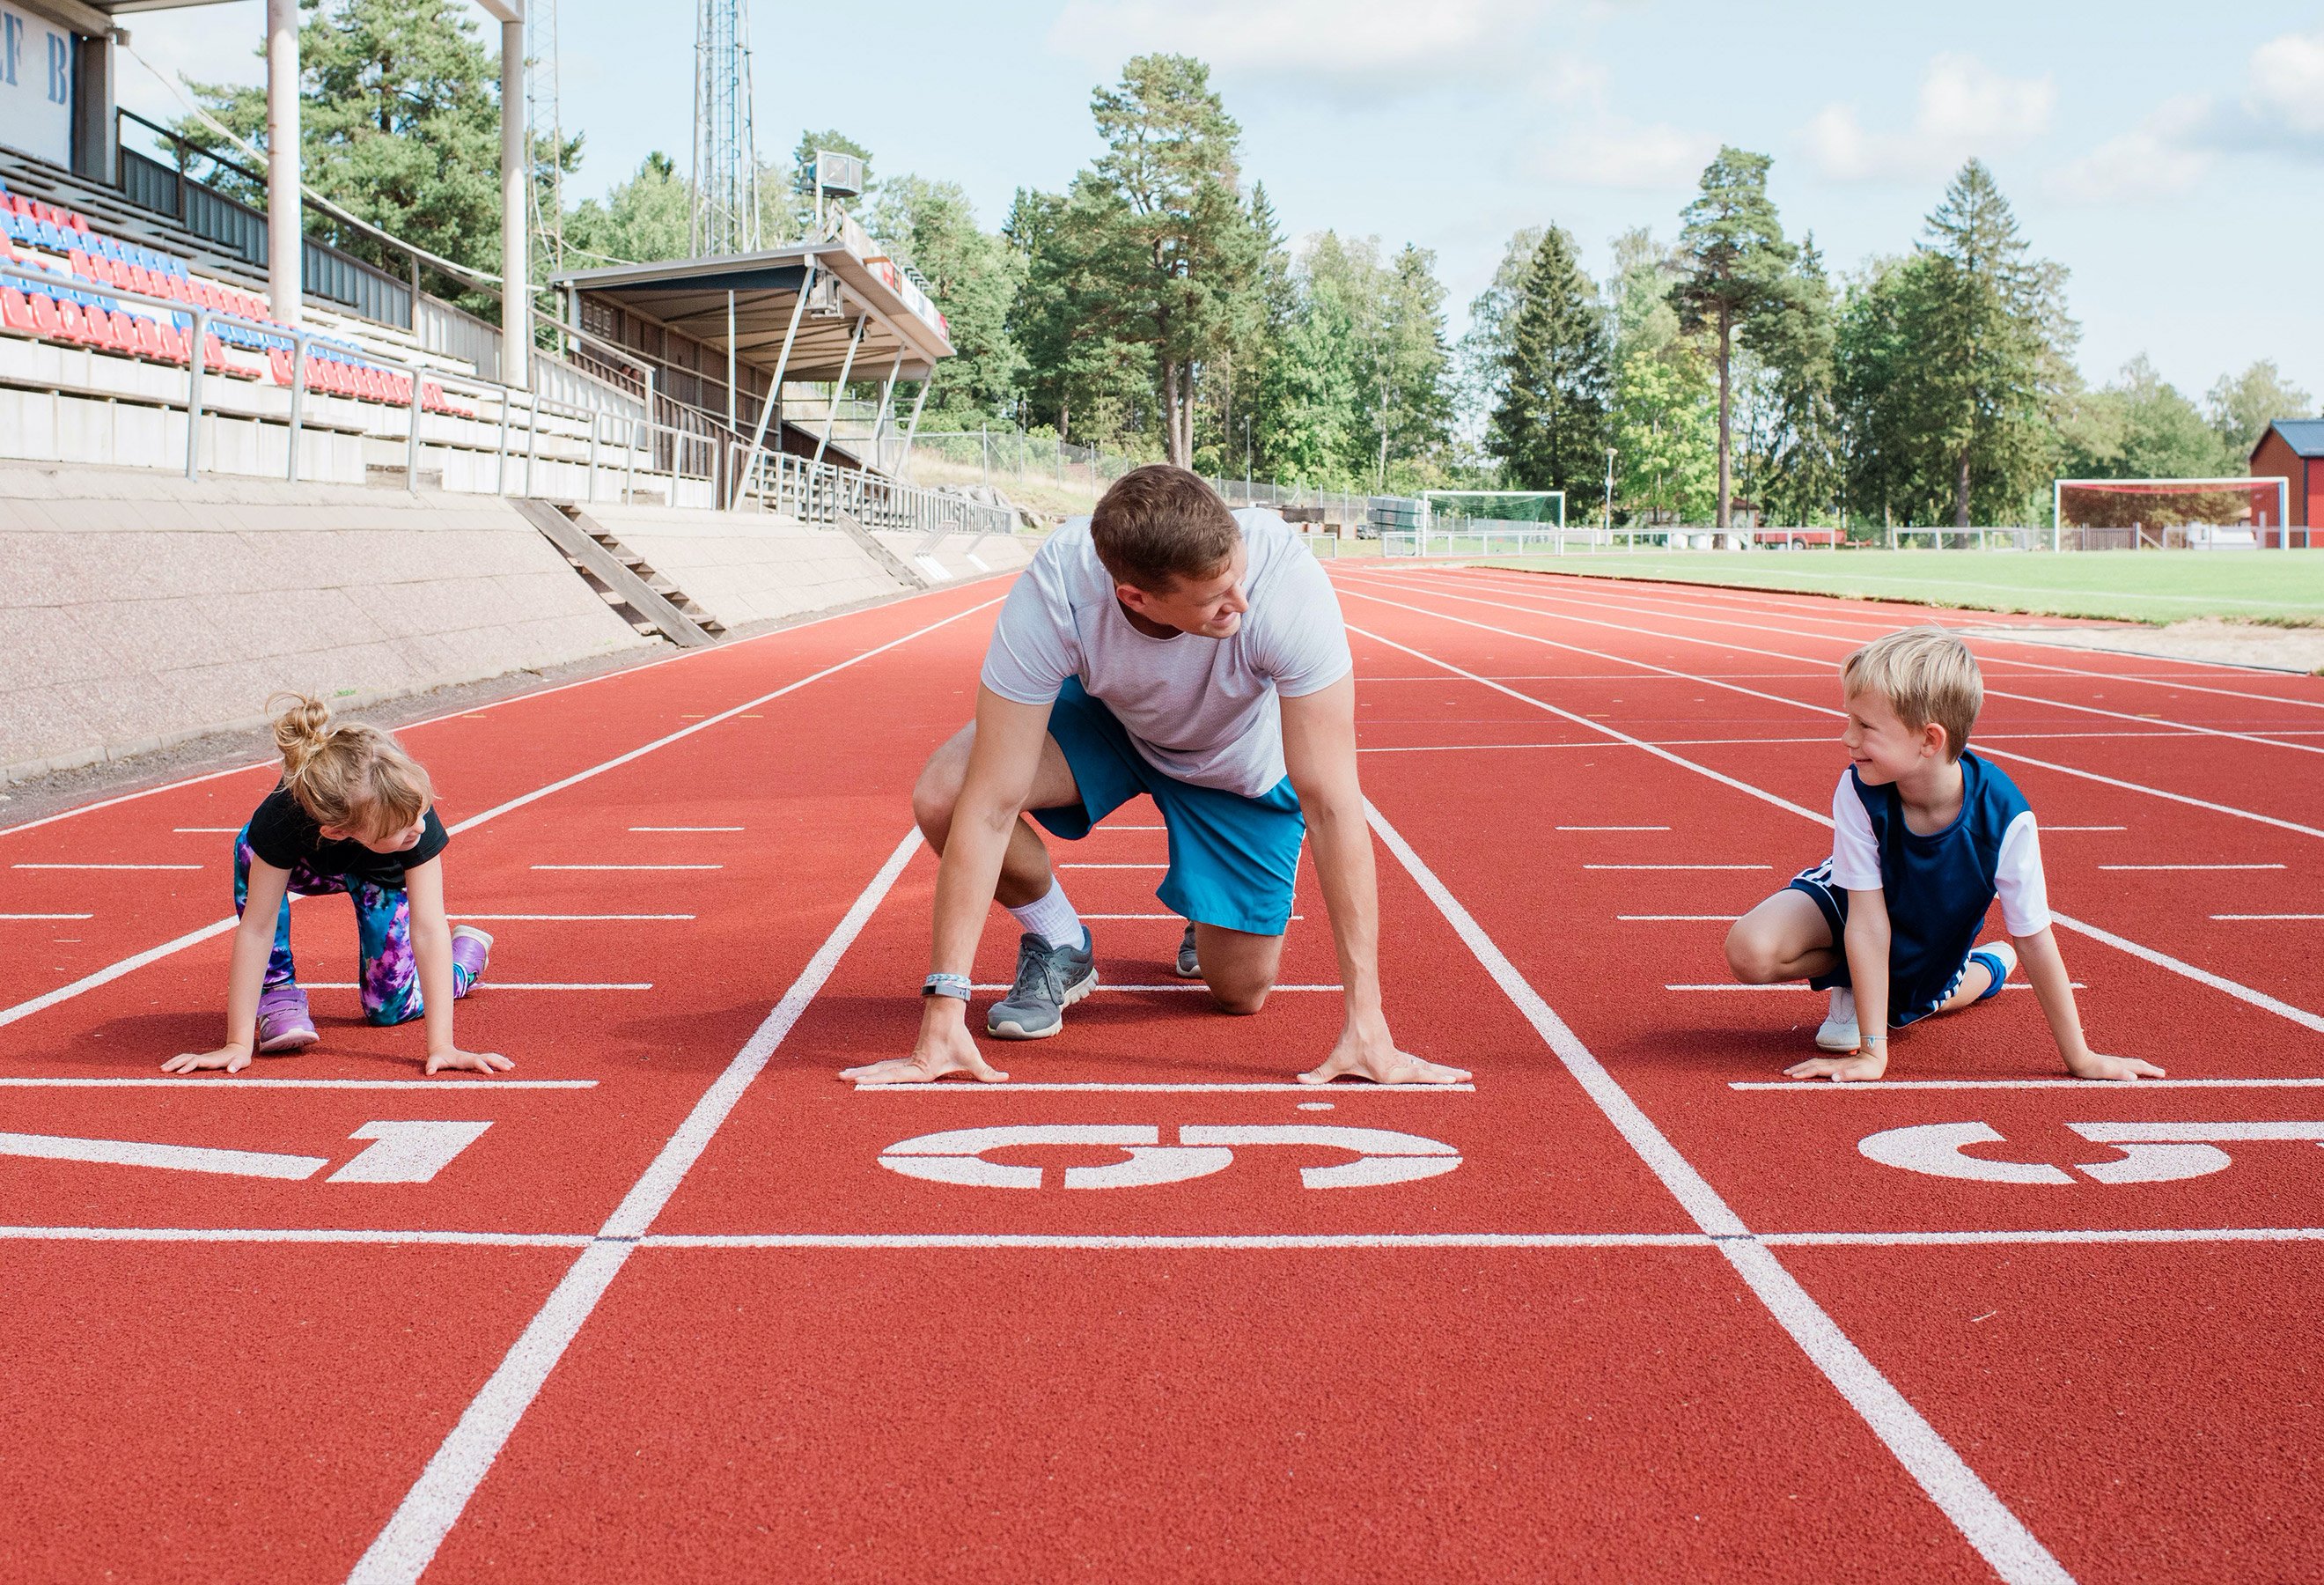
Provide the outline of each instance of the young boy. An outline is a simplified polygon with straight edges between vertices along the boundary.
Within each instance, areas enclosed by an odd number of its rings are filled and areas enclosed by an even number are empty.
[[[2052,934],[2034,813],[2006,774],[1965,748],[1983,699],[1978,666],[1963,642],[1942,628],[1924,627],[1887,635],[1849,655],[1841,671],[1847,720],[1841,737],[1852,762],[1835,789],[1833,853],[1745,915],[1728,934],[1726,953],[1738,979],[1751,985],[1803,979],[1832,996],[1815,1043],[1833,1054],[1788,1067],[1788,1077],[1847,1081],[1880,1079],[1887,1064],[1887,1031],[1993,997],[2020,958],[2070,1074],[2082,1078],[2122,1080],[2164,1074],[2150,1062],[2095,1053],[2085,1042],[2068,973]],[[1986,913],[1997,895],[2010,941],[1975,946]]]

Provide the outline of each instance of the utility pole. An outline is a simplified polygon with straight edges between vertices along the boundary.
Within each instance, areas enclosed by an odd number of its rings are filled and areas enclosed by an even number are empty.
[[[1246,471],[1245,476],[1246,496],[1246,505],[1251,505],[1252,490],[1251,434],[1251,416],[1247,412],[1245,416],[1244,424],[1246,434]]]
[[[563,269],[561,161],[562,148],[558,71],[558,0],[531,0],[529,9],[530,46],[525,81],[530,128],[545,133],[549,142],[549,162],[546,194],[538,182],[527,181],[534,217],[534,233],[549,253],[553,272]]]
[[[1616,450],[1609,447],[1607,453],[1607,471],[1605,482],[1605,495],[1604,524],[1609,544],[1611,536],[1611,495],[1614,485]]]
[[[748,12],[740,0],[699,0],[696,51],[694,156],[689,217],[689,246],[696,255],[729,255],[756,251],[761,246],[758,166],[754,141]]]

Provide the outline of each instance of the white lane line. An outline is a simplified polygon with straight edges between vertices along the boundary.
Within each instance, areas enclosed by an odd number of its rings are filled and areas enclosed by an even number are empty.
[[[1728,1087],[1733,1090],[1808,1093],[1860,1089],[1959,1090],[2067,1089],[2116,1093],[2125,1089],[2296,1089],[2324,1088],[2324,1078],[2280,1078],[2139,1079],[2128,1086],[2066,1077],[2035,1079],[1866,1080],[1838,1084],[1795,1080],[1761,1081],[1731,1081]]]
[[[241,828],[237,827],[219,828],[191,828],[179,827],[172,830],[173,834],[238,834]]]
[[[53,1240],[116,1242],[464,1245],[512,1247],[583,1247],[592,1242],[588,1235],[414,1229],[355,1229],[0,1226],[0,1240]]]
[[[1167,868],[1167,865],[1161,862],[1147,863],[1110,863],[1069,862],[1060,864],[1056,867],[1070,869],[1109,870],[1152,870]]]
[[[648,1235],[636,1242],[658,1249],[810,1248],[906,1249],[1223,1249],[1284,1250],[1472,1248],[1713,1247],[1719,1241],[1702,1233],[1471,1233],[1435,1234],[1212,1235],[805,1234]],[[526,1247],[584,1247],[595,1241],[592,1235],[429,1229],[0,1226],[0,1240],[41,1241],[437,1245]],[[1911,1231],[1801,1231],[1760,1233],[1757,1241],[1774,1247],[1926,1246],[2284,1241],[2324,1241],[2324,1228],[2273,1227],[2179,1228],[1993,1229]]]
[[[1952,1523],[2010,1585],[2070,1585],[2070,1576],[1924,1417],[1849,1339],[1674,1145],[1527,981],[1385,817],[1367,801],[1367,816],[1374,830],[1542,1039],[1648,1167],[1724,1255],[1773,1316]]]
[[[1602,831],[1667,831],[1673,829],[1666,825],[1558,825],[1555,830],[1565,832]]]
[[[1384,598],[1356,585],[1342,588],[1347,595],[1441,621],[1554,648],[1566,649],[1644,671],[1685,680],[1794,709],[1834,718],[1845,716],[1842,710],[1613,654],[1458,616],[1446,612]],[[2324,839],[2324,829],[2125,780],[2008,750],[1991,747],[1989,736],[1982,751],[1987,758],[2008,760],[2127,791]],[[1444,596],[1471,603],[1491,606],[1535,616],[1549,616],[1553,614],[1462,596]],[[1663,639],[1677,636],[1650,630],[1601,623],[1593,625]],[[1558,710],[1554,713],[1577,724],[1599,728],[1602,725],[1584,716]],[[1621,736],[1640,746],[1653,746],[1626,735]],[[1528,697],[1511,690],[1514,697]]]
[[[1405,746],[1360,747],[1358,753],[1368,754],[1461,752],[1496,750],[1543,750],[1603,746],[1588,741],[1554,743],[1507,743]]]
[[[743,703],[464,819],[447,829],[450,834],[461,834],[489,820],[625,765],[759,707],[1000,604],[997,599],[978,604],[846,658]],[[69,984],[0,1011],[0,1027],[80,995],[210,937],[231,931],[236,920],[230,916],[129,957]],[[709,652],[706,649],[687,651],[670,660]],[[15,831],[48,822],[44,820],[11,829]],[[580,686],[596,679],[586,679],[558,688]]]
[[[1060,1081],[1020,1082],[1012,1080],[1003,1083],[858,1083],[853,1087],[857,1092],[988,1092],[1248,1093],[1305,1092],[1364,1093],[1381,1092],[1475,1093],[1475,1084],[1384,1084],[1354,1082],[1343,1085],[1310,1085],[1294,1081],[1077,1082]]]
[[[2167,863],[2163,864],[2102,864],[2095,867],[2102,871],[2227,871],[2282,870],[2289,867],[2281,863],[2247,863],[2186,864]]]
[[[297,1181],[307,1179],[328,1163],[328,1158],[154,1143],[35,1135],[0,1132],[0,1156],[18,1157]]]
[[[1582,867],[1586,870],[1702,871],[1759,871],[1774,869],[1775,866],[1765,864],[1721,864],[1586,863]]]
[[[1163,824],[1120,824],[1103,823],[1093,828],[1093,831],[1165,831],[1167,828]]]
[[[690,913],[504,913],[461,912],[456,917],[463,922],[476,920],[493,922],[680,922],[696,920],[696,915]]]
[[[1545,712],[1586,726],[1608,737],[1642,749],[1655,757],[1829,829],[1831,817],[1750,783],[1584,718],[1408,646],[1351,625],[1350,631],[1427,663]],[[2324,1033],[2324,1017],[2250,987],[2053,909],[2052,922],[2314,1031]]]
[[[2029,1245],[2316,1241],[2324,1240],[2324,1228],[2104,1228],[2088,1229],[1768,1233],[1761,1240],[1771,1246],[1829,1247]]]
[[[2324,920],[2324,913],[2218,913],[2209,916],[2215,921],[2245,922],[2292,922]]]
[[[696,833],[742,832],[746,828],[737,825],[723,826],[633,826],[627,829],[633,833]]]
[[[1730,922],[1739,921],[1740,915],[1659,914],[1639,915],[1618,915],[1617,922]]]
[[[557,1090],[595,1089],[598,1080],[539,1080],[427,1078],[413,1080],[286,1079],[254,1078],[237,1075],[207,1079],[186,1076],[147,1078],[50,1077],[0,1077],[0,1088],[78,1089],[150,1088],[203,1092],[272,1089],[377,1090],[501,1089]]]
[[[105,863],[25,862],[13,864],[11,867],[17,870],[51,871],[198,871],[208,867],[198,864]]]
[[[1546,592],[1538,582],[1529,587],[1480,577],[1471,580],[1479,586],[1531,599],[1552,600],[1698,621],[1716,619],[1723,626],[1850,644],[1895,629],[1903,613],[1861,612],[1844,617],[1783,604],[1769,607],[1720,600],[1694,585],[1685,596],[1663,593],[1674,586],[1661,583],[1654,589],[1621,589],[1619,592],[1633,600],[1664,600],[1665,604],[1618,606],[1597,597]],[[2324,708],[2324,700],[2209,686],[2174,676],[2063,665],[2023,655],[1989,655],[1997,663],[2055,674],[2114,682],[2128,682],[2303,708]],[[1674,606],[1764,618],[1769,616],[1854,627],[1858,637],[1767,626],[1761,623],[1702,617],[1671,608]],[[1981,631],[1971,643],[2055,655],[2057,647],[2035,641]],[[1916,610],[1911,619],[1925,624],[1982,628],[2010,625],[2003,613],[1990,613],[1991,621],[1948,620],[1943,613]],[[2246,670],[2228,663],[2180,657],[2148,656],[2214,671]]]
[[[2127,827],[2121,825],[2042,825],[2039,830],[2044,834],[2061,832],[2121,832],[2126,830]]]
[[[1764,984],[1748,984],[1733,982],[1665,984],[1662,988],[1674,992],[1765,992],[1805,991],[1811,988],[1804,980]],[[2006,992],[2031,989],[2029,983],[2005,982],[2003,988]],[[2070,981],[2070,987],[2077,990],[2088,988],[2084,982]]]
[[[94,913],[8,913],[0,914],[0,921],[23,922],[37,922],[82,921],[92,919]]]
[[[653,989],[653,982],[530,982],[485,979],[473,983],[470,995],[487,990],[512,991],[642,991]],[[302,983],[309,989],[346,990],[358,988],[356,982],[332,982],[307,981]]]
[[[350,1585],[415,1585],[540,1390],[627,1259],[751,1084],[805,1012],[921,844],[916,829],[909,830],[758,1028],[700,1098],[580,1255],[471,1403],[348,1577]]]
[[[1092,994],[1106,992],[1158,992],[1208,993],[1208,986],[1198,979],[1164,984],[1139,984],[1102,983],[1094,987]],[[1337,984],[1277,984],[1268,988],[1274,992],[1341,992],[1344,987]],[[971,988],[977,992],[1005,992],[1014,988],[1008,983],[974,984]]]
[[[586,863],[582,864],[534,864],[530,867],[536,871],[610,871],[622,872],[642,871],[709,871],[724,869],[724,864],[709,863],[678,863],[607,864]]]
[[[687,1249],[790,1248],[918,1249],[1251,1250],[1256,1251],[1388,1249],[1677,1247],[1711,1248],[1716,1241],[1700,1233],[1482,1233],[1268,1235],[882,1234],[761,1234],[652,1235],[642,1241],[654,1248]]]

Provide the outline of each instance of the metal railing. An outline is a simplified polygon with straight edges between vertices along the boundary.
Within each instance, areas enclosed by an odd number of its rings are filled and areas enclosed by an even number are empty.
[[[812,524],[836,522],[844,515],[868,529],[930,533],[967,533],[980,537],[1014,532],[1015,515],[1007,509],[973,501],[964,496],[911,486],[866,469],[844,468],[784,452],[757,452],[741,494],[765,508]]]

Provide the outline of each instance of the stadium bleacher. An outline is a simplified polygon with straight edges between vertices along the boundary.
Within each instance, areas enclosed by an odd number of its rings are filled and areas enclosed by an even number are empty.
[[[203,366],[228,377],[291,386],[296,376],[297,338],[288,326],[272,332],[263,327],[277,324],[263,300],[239,287],[196,273],[186,260],[101,231],[81,213],[13,191],[0,180],[0,327],[9,334],[181,367],[189,363],[195,315],[183,310],[201,309],[208,318],[202,347]],[[354,344],[308,332],[305,385],[318,393],[386,405],[407,406],[413,400],[410,376],[380,366]],[[421,380],[419,401],[423,411],[468,417],[475,413],[450,402],[438,382]],[[116,296],[115,292],[134,293],[145,302]]]

